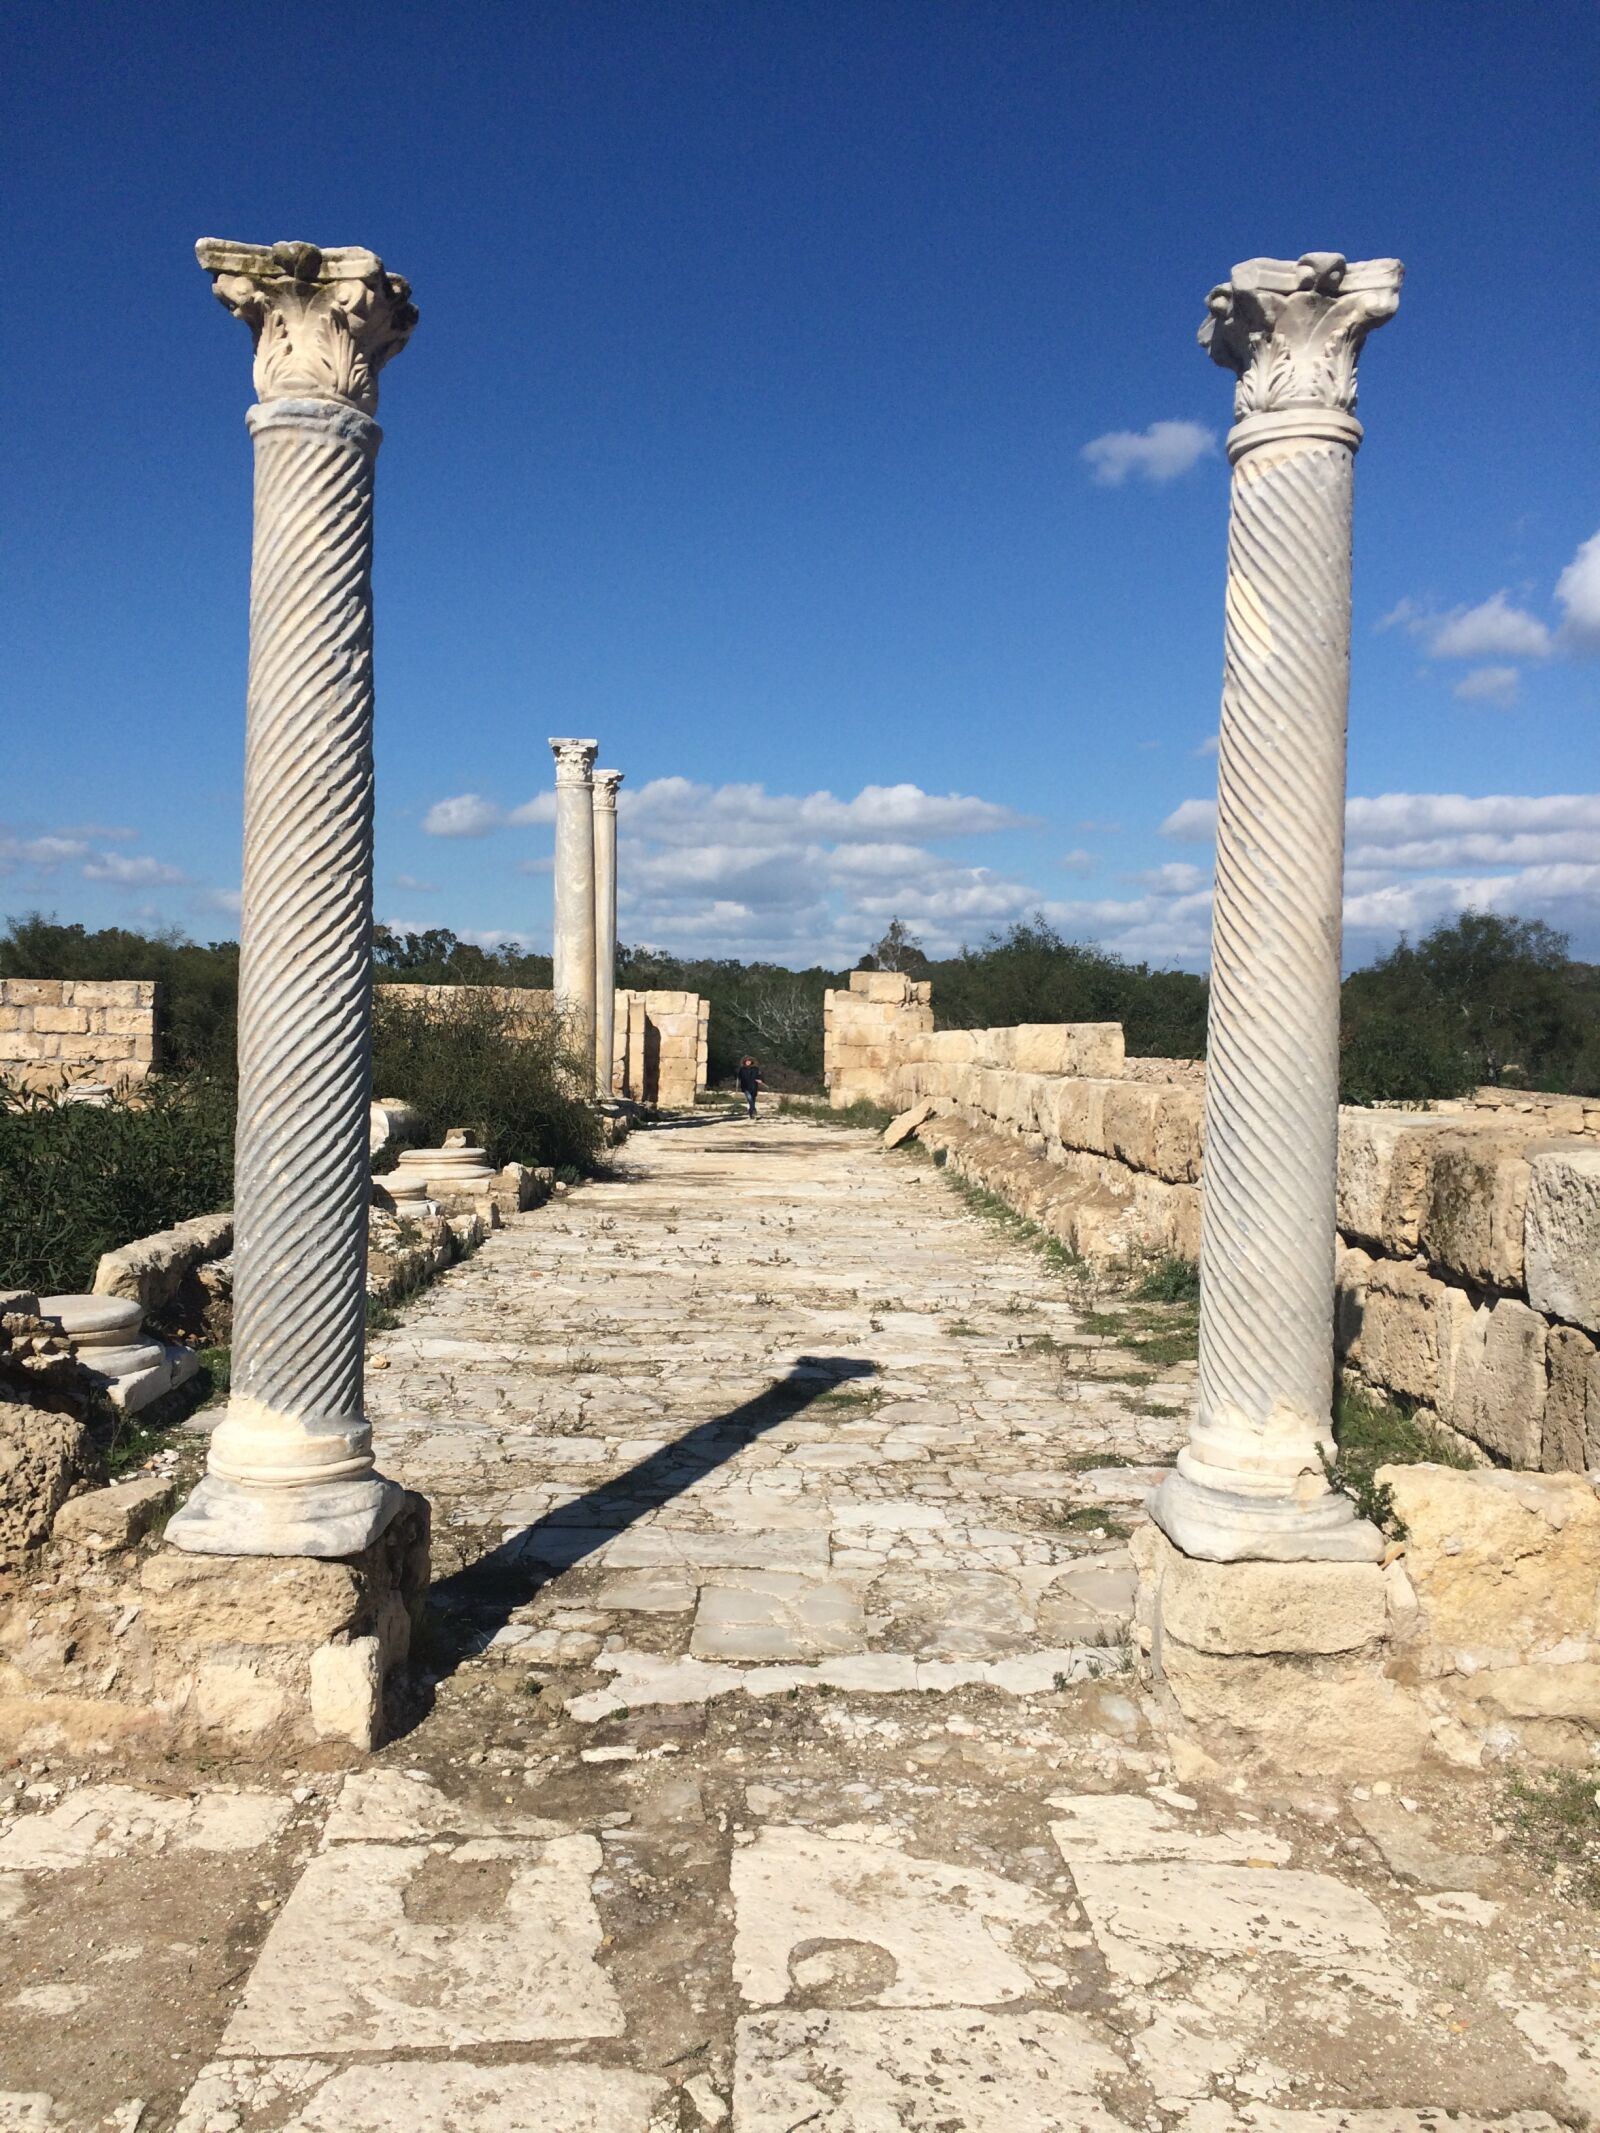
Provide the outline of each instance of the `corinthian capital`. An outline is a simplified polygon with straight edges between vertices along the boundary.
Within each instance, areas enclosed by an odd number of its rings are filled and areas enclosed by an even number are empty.
[[[599,769],[592,774],[596,809],[616,812],[618,790],[624,779],[624,773],[614,769]]]
[[[592,739],[552,738],[548,741],[555,757],[557,785],[581,784],[586,786],[591,783],[592,770],[598,750],[598,742]]]
[[[1296,261],[1256,258],[1234,266],[1231,280],[1213,288],[1207,300],[1209,316],[1199,331],[1199,341],[1217,363],[1237,374],[1235,417],[1306,407],[1351,414],[1356,402],[1356,364],[1367,333],[1396,313],[1404,269],[1397,259],[1350,262],[1337,253],[1308,253]]]
[[[250,327],[255,346],[254,381],[259,400],[320,399],[344,403],[371,417],[377,408],[379,369],[404,347],[418,318],[406,280],[387,273],[375,253],[356,246],[323,251],[311,244],[282,242],[268,247],[204,238],[195,246],[200,265],[211,274],[217,299]]]

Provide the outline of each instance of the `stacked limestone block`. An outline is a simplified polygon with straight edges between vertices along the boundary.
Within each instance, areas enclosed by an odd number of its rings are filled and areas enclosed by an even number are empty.
[[[82,1081],[102,1081],[118,1087],[144,1080],[156,1065],[158,989],[153,981],[0,978],[0,1079],[29,1089],[44,1090]]]
[[[1476,1456],[1525,1470],[1600,1471],[1600,1133],[1589,1129],[1600,1105],[1545,1093],[1480,1089],[1471,1101],[1427,1111],[1343,1108],[1340,1118],[1337,1333],[1342,1361],[1377,1392],[1415,1407]],[[1197,1062],[1125,1061],[1117,1024],[913,1033],[895,1042],[882,1100],[896,1113],[931,1104],[917,1135],[958,1173],[994,1192],[1093,1264],[1105,1266],[1156,1256],[1198,1257],[1204,1089]]]
[[[1524,1755],[1591,1769],[1600,1750],[1600,1488],[1592,1477],[1415,1465],[1379,1469],[1406,1537],[1379,1563],[1206,1561],[1184,1556],[1153,1523],[1139,1528],[1131,1545],[1141,1575],[1134,1633],[1140,1670],[1164,1709],[1175,1747],[1202,1759],[1190,1769],[1231,1774],[1253,1763],[1308,1776],[1367,1775],[1441,1762],[1470,1767]]]
[[[850,974],[848,990],[830,990],[824,993],[824,1076],[833,1109],[842,1109],[859,1100],[882,1106],[890,1103],[890,1081],[907,1040],[933,1032],[932,983],[914,980],[899,972],[855,971]]]
[[[1551,1472],[1600,1468],[1600,1138],[1586,1133],[1543,1137],[1538,1127],[1552,1109],[1505,1106],[1446,1116],[1347,1110],[1341,1114],[1339,1322],[1344,1361],[1375,1389],[1398,1396],[1498,1462]]]
[[[998,1194],[1089,1262],[1099,1265],[1170,1255],[1193,1258],[1198,1252],[1203,1093],[1190,1083],[1127,1079],[1122,1030],[1116,1023],[941,1032],[909,1039],[889,1080],[889,1102],[896,1109],[931,1100],[935,1114],[918,1132],[958,1173]]]
[[[385,984],[374,987],[376,1000],[443,1013],[484,1002],[485,997],[506,1013],[513,1035],[536,1037],[545,1034],[555,1010],[552,991],[526,988],[408,984]]]
[[[691,1109],[707,1078],[710,1003],[690,991],[618,991],[614,1027],[614,1086],[619,1094],[641,1104],[663,1109]]]

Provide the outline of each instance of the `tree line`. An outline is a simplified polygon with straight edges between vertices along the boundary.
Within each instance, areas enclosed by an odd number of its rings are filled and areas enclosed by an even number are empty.
[[[1388,951],[1345,979],[1342,995],[1342,1093],[1347,1101],[1432,1100],[1461,1095],[1482,1081],[1600,1096],[1600,967],[1572,958],[1568,938],[1541,921],[1470,911]],[[1197,1059],[1204,1056],[1207,989],[1204,977],[1126,960],[1105,949],[1065,939],[1037,916],[945,958],[928,957],[913,934],[896,920],[856,967],[898,969],[931,981],[938,1027],[1002,1027],[1020,1022],[1119,1021],[1131,1055]],[[233,1074],[238,943],[194,943],[178,933],[85,928],[32,913],[9,921],[0,937],[0,977],[154,978],[163,988],[163,1058],[180,1071]],[[709,1070],[713,1081],[726,1080],[745,1052],[756,1055],[774,1087],[816,1086],[822,1072],[822,994],[849,981],[846,972],[725,959],[683,958],[637,945],[618,949],[618,983],[627,988],[695,991],[711,1002]],[[509,947],[485,950],[442,928],[402,935],[380,926],[374,934],[375,967],[381,981],[549,988],[551,959]]]

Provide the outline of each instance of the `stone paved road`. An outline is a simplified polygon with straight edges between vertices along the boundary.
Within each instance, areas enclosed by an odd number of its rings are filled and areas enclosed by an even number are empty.
[[[15,1919],[12,1969],[0,1962],[0,2128],[202,2133],[1222,2133],[1550,2132],[1600,2117],[1600,1976],[1594,1918],[1553,1899],[1487,1837],[1486,1788],[1181,1787],[1126,1668],[1123,1526],[1182,1425],[1193,1370],[1150,1371],[1025,1243],[975,1217],[930,1166],[857,1135],[770,1119],[689,1123],[634,1138],[619,1177],[517,1221],[376,1343],[370,1393],[385,1466],[435,1500],[438,1579],[427,1687],[400,1738],[362,1769],[84,1784],[0,1824],[0,1916]]]

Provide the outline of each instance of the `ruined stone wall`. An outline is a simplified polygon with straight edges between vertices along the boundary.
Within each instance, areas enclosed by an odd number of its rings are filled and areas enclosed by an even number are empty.
[[[890,1077],[905,1041],[932,1031],[931,984],[894,972],[852,971],[847,989],[824,992],[824,1078],[833,1108],[842,1109],[859,1099],[879,1105],[887,1104]]]
[[[523,988],[388,983],[375,986],[375,999],[402,1005],[446,1010],[488,997],[507,1012],[515,1033],[526,1035],[542,1034],[554,1012],[554,994],[548,990]]]
[[[1536,1093],[1483,1090],[1438,1111],[1342,1109],[1340,1130],[1336,1333],[1342,1363],[1378,1393],[1402,1401],[1488,1458],[1518,1468],[1558,1472],[1600,1468],[1600,1104]],[[1187,1062],[1124,1062],[1115,1024],[912,1035],[895,1046],[884,1099],[897,1112],[927,1101],[933,1109],[918,1135],[959,1173],[997,1193],[1094,1265],[1198,1252],[1204,1084]]]
[[[665,1109],[693,1108],[698,1092],[706,1087],[710,1002],[691,992],[662,990],[617,992],[613,1048],[615,1092],[635,1101]]]
[[[31,1089],[46,1089],[85,1080],[129,1085],[145,1078],[157,1063],[158,988],[153,981],[0,978],[0,1079]]]

